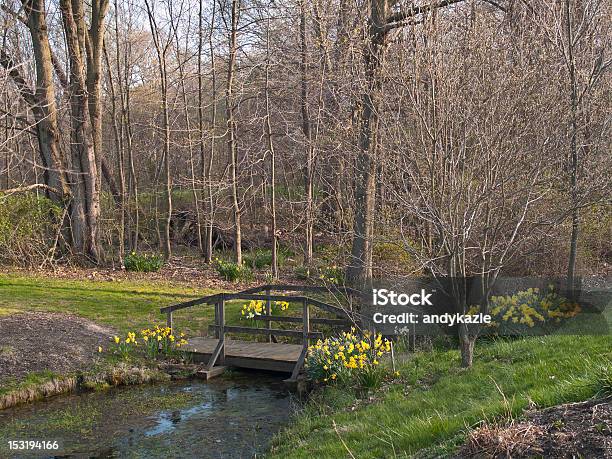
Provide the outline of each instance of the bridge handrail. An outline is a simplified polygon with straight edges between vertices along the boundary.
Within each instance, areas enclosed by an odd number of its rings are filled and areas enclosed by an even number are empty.
[[[300,302],[306,301],[310,304],[331,313],[350,318],[346,311],[339,307],[306,296],[284,295],[269,295],[271,294],[259,295],[255,293],[265,291],[306,291],[329,292],[326,287],[310,286],[282,285],[263,285],[235,293],[219,293],[161,308],[160,313],[168,313],[202,304],[214,304],[222,300],[242,299],[249,300],[277,301]],[[349,294],[361,293],[356,290],[345,287],[340,288],[350,290]]]

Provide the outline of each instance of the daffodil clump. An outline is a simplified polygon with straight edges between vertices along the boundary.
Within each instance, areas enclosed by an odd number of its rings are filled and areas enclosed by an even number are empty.
[[[234,282],[239,281],[247,281],[252,279],[252,273],[249,267],[244,265],[240,265],[230,261],[226,261],[218,258],[215,258],[213,263],[215,268],[220,276],[224,279],[228,281]]]
[[[248,319],[252,319],[256,316],[263,315],[265,312],[265,302],[262,300],[251,300],[250,302],[244,304],[241,310],[241,318]],[[285,311],[289,309],[289,303],[285,301],[274,301],[271,308],[272,312],[277,311]]]
[[[319,269],[320,273],[318,278],[324,282],[324,283],[329,284],[338,285],[344,283],[344,273],[342,269],[335,265],[331,266],[324,266]]]
[[[317,341],[315,345],[309,346],[305,364],[306,371],[310,379],[325,382],[340,381],[344,383],[354,383],[356,379],[366,385],[381,374],[380,365],[383,357],[391,351],[391,343],[379,334],[373,334],[367,331],[359,335],[353,327],[350,332],[343,332],[339,336]]]
[[[164,259],[161,255],[155,254],[139,254],[133,251],[125,257],[124,262],[125,269],[128,271],[143,272],[155,272],[160,270],[164,263]]]
[[[498,328],[503,325],[511,325],[515,328],[520,327],[532,328],[537,325],[542,326],[553,323],[559,323],[563,320],[570,319],[578,315],[581,311],[580,305],[556,293],[552,284],[543,292],[537,288],[530,288],[512,295],[504,296],[491,296],[490,301],[490,313],[492,320],[490,326]],[[477,314],[479,306],[472,306],[467,314]]]
[[[188,343],[183,332],[175,335],[169,327],[162,327],[155,325],[154,327],[141,330],[139,336],[134,332],[128,332],[125,337],[115,336],[112,339],[118,353],[126,360],[142,346],[149,358],[156,358],[160,353],[169,356],[175,354],[180,348]],[[102,352],[101,347],[97,351]]]

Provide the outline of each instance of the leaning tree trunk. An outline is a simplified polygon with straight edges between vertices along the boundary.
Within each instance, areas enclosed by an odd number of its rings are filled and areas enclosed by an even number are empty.
[[[33,0],[29,2],[24,2],[24,8],[26,17],[25,22],[31,35],[34,58],[36,65],[36,89],[32,91],[14,63],[4,50],[0,50],[0,63],[6,70],[16,85],[20,94],[32,111],[36,124],[37,139],[42,163],[44,167],[44,177],[48,196],[57,203],[63,205],[65,200],[71,195],[64,159],[61,154],[56,101],[53,79],[53,69],[52,56],[47,29],[45,2],[41,0]]]

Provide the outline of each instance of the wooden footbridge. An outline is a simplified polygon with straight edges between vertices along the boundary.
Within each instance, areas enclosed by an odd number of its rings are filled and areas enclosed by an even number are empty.
[[[189,344],[183,348],[191,353],[195,362],[201,362],[206,365],[203,374],[207,379],[221,373],[227,366],[274,371],[292,374],[288,381],[296,381],[299,373],[303,366],[310,340],[323,337],[323,332],[314,330],[319,326],[325,326],[332,329],[347,328],[359,322],[359,316],[348,308],[343,308],[305,296],[305,292],[341,294],[348,298],[360,298],[360,292],[346,287],[336,287],[332,289],[324,287],[287,285],[265,285],[234,293],[221,293],[162,308],[161,312],[166,314],[168,326],[173,328],[173,313],[179,310],[204,305],[214,305],[215,320],[210,329],[214,335],[210,337],[194,337],[189,339]],[[256,300],[265,301],[265,314],[257,315],[252,319],[264,322],[264,328],[230,325],[226,324],[226,302],[233,300]],[[272,315],[272,301],[281,301],[302,304],[302,317]],[[266,343],[241,339],[230,339],[227,334],[266,335]],[[332,314],[335,318],[311,317],[311,308],[319,309]],[[301,329],[271,328],[273,323],[284,323],[301,324]],[[299,339],[300,344],[277,343],[277,336]]]

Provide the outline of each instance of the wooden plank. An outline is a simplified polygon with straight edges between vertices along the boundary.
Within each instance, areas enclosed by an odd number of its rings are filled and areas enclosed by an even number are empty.
[[[300,302],[305,298],[302,296],[274,295],[248,294],[240,293],[228,293],[223,295],[227,301],[236,299],[251,300],[259,300],[264,301],[268,300],[275,301]]]
[[[271,310],[271,300],[267,298],[266,303],[266,313],[267,317],[272,315]],[[271,320],[267,320],[265,326],[266,324],[266,328],[272,328]],[[268,334],[268,342],[272,342],[272,334]],[[269,289],[266,290],[266,295],[270,295],[271,293]]]
[[[253,317],[253,320],[259,320],[277,322],[298,323],[302,323],[302,317],[281,316],[267,315],[257,315]],[[351,320],[345,319],[314,318],[310,318],[310,324],[315,324],[335,326],[347,326],[352,324]]]
[[[226,339],[225,343],[226,361],[226,365],[232,365],[232,358],[241,358],[255,360],[261,359],[287,362],[294,363],[298,360],[303,347],[303,345],[279,343],[264,343],[258,342]],[[214,350],[218,340],[210,338],[196,337],[189,340],[189,344],[184,346],[183,350],[199,355],[210,356]]]
[[[303,330],[287,330],[272,328],[257,328],[253,327],[231,326],[225,326],[225,333],[232,333],[261,334],[265,335],[272,334],[276,336],[282,336],[302,338],[303,336]],[[320,332],[314,332],[312,331],[308,333],[308,338],[315,339],[321,338],[324,334]]]
[[[291,377],[289,379],[290,382],[295,382],[304,363],[307,354],[308,348],[307,346],[304,346],[296,363],[292,371]]]
[[[201,370],[196,372],[196,377],[203,379],[208,380],[221,374],[224,373],[227,368],[226,366],[217,366],[209,370]]]
[[[223,340],[219,338],[217,345],[212,353],[210,358],[207,364],[206,369],[207,371],[211,371],[213,368],[216,362],[219,358],[223,349],[225,344]]]
[[[251,294],[258,293],[260,292],[268,289],[269,285],[265,284],[267,285],[258,286],[243,290],[240,292],[239,293],[247,294]]]
[[[350,311],[348,311],[342,308],[310,298],[308,298],[309,303],[327,312],[329,312],[341,317],[345,317],[351,319],[350,315]]]
[[[165,307],[160,309],[160,313],[165,313],[182,309],[190,307],[197,305],[208,303],[212,303],[216,302],[220,298],[222,294],[216,294],[181,303]]]
[[[358,296],[362,296],[362,293],[358,290],[349,287],[341,286],[333,286],[329,287],[325,286],[300,285],[288,284],[273,284],[271,285],[266,285],[265,288],[261,288],[260,292],[261,291],[269,288],[270,290],[275,291],[289,291],[312,292],[329,293],[338,292],[342,292],[347,293]]]
[[[295,365],[294,362],[280,360],[260,359],[253,359],[237,357],[227,357],[227,364],[233,367],[278,372],[287,373],[291,373]]]
[[[303,302],[303,342],[304,346],[308,346],[309,344],[310,322],[310,318],[309,303],[307,299],[304,299]]]
[[[173,316],[172,311],[168,311],[167,314],[167,327],[170,328],[171,332],[172,333],[174,329],[173,326]]]

